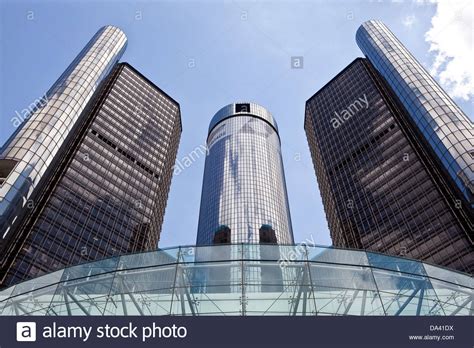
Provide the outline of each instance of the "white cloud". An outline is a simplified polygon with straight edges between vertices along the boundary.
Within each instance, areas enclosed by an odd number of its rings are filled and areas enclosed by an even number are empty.
[[[467,100],[474,97],[474,70],[472,66],[474,61],[473,46],[473,13],[474,9],[472,0],[458,1],[444,1],[439,0],[435,1],[437,7],[436,12],[431,21],[431,27],[425,35],[425,39],[430,45],[429,51],[434,53],[434,61],[431,67],[431,72],[433,76],[438,77],[441,84],[452,97]]]
[[[405,27],[410,28],[412,27],[416,20],[416,17],[413,15],[407,15],[402,19],[402,23]]]

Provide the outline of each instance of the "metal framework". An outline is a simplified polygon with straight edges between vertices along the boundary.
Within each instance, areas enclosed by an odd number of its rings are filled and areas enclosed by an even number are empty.
[[[468,275],[413,260],[362,251],[303,245],[284,245],[233,244],[227,245],[179,247],[117,257],[71,267],[21,283],[0,292],[0,315],[237,315],[450,315],[474,315],[473,278]]]

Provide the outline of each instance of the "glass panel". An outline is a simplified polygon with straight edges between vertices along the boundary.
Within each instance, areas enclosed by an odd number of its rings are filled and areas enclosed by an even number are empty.
[[[177,263],[179,248],[172,248],[174,249],[160,250],[152,252],[147,252],[128,255],[121,256],[118,263],[118,269],[146,268],[146,267],[163,265]]]
[[[188,246],[180,248],[179,254],[179,258],[180,262],[193,262],[195,261],[195,257],[197,250],[198,247],[192,246]]]
[[[51,300],[58,286],[58,283],[62,276],[64,270],[60,270],[16,285],[13,290],[10,298],[6,303],[2,311],[1,315],[42,315],[49,314],[49,308]]]
[[[382,306],[381,300],[376,291],[369,290],[349,289],[342,290],[332,289],[327,289],[323,287],[319,287],[315,289],[315,298],[317,305],[317,315],[367,315],[384,315],[385,313]]]
[[[300,245],[274,246],[263,246],[262,252],[264,253],[261,255],[268,259],[279,260],[279,264],[286,265],[292,262],[307,261],[307,246],[301,244]],[[273,247],[275,251],[272,250]]]
[[[228,261],[226,262],[213,262],[199,263],[180,268],[177,279],[175,290],[173,294],[172,315],[183,315],[183,308],[181,302],[184,296],[189,296],[190,300],[187,297],[183,299],[193,304],[193,310],[199,315],[217,314],[220,315],[239,315],[241,311],[242,291],[242,265],[240,261]]]
[[[8,288],[7,288],[2,291],[0,291],[0,315],[2,315],[3,309],[11,295],[15,287],[16,286],[12,286]]]
[[[422,263],[418,261],[398,257],[394,257],[376,253],[367,252],[368,261],[371,266],[384,269],[397,271],[417,274],[424,275],[426,274],[423,267]]]
[[[370,268],[366,267],[342,265],[310,264],[311,278],[315,293],[318,314],[338,314],[342,315],[349,314],[379,315],[384,315],[381,301],[377,294],[376,287]]]
[[[312,283],[317,286],[340,289],[344,289],[348,288],[355,289],[367,289],[371,290],[376,288],[371,272],[370,268],[367,267],[344,265],[311,264],[310,265]]]
[[[473,310],[473,302],[474,296],[472,288],[468,288],[458,285],[433,279],[431,279],[431,282],[438,299],[437,306],[434,306],[433,310],[433,314],[440,315],[474,315]]]
[[[238,244],[233,245],[223,245],[207,246],[203,246],[195,247],[195,262],[208,261],[225,261],[242,258],[242,245]],[[188,255],[187,259],[191,259]],[[186,257],[184,254],[183,257]]]
[[[427,264],[423,264],[426,271],[426,274],[430,277],[457,284],[466,287],[474,288],[474,278],[469,276],[469,275],[453,271]]]
[[[70,267],[65,269],[61,281],[66,281],[69,279],[76,279],[84,277],[88,277],[99,274],[110,272],[116,270],[120,259],[119,257],[113,257],[94,262],[86,263],[75,266]]]
[[[430,283],[428,279],[419,275],[409,274],[384,270],[373,269],[374,277],[381,297],[385,312],[389,315],[418,315],[429,314],[430,308],[435,304],[432,302],[437,300]]]
[[[114,272],[100,274],[83,277],[84,272],[92,274],[101,270],[106,270],[111,263],[101,261],[89,264],[90,268],[85,265],[74,267],[68,272],[69,280],[64,279],[68,268],[64,271],[62,282],[58,287],[51,303],[51,311],[56,315],[100,315],[104,314],[106,304],[109,299],[109,295],[112,282],[115,276]],[[77,278],[71,277],[75,274],[82,275]],[[114,258],[115,263],[119,258]],[[100,267],[101,263],[104,267]]]
[[[245,285],[245,311],[246,315],[314,315],[316,312],[315,302],[309,275],[307,263],[293,261],[287,264],[283,264],[273,261],[248,261],[244,263]]]
[[[312,262],[319,262],[330,263],[343,264],[364,265],[368,265],[367,257],[365,252],[361,251],[354,250],[336,249],[324,247],[307,246],[308,254],[308,260]]]
[[[171,264],[158,267],[149,267],[130,270],[118,271],[114,279],[110,293],[110,301],[107,302],[105,313],[108,315],[169,315],[170,307],[176,276],[176,264]]]
[[[296,250],[294,246],[287,247],[275,245],[265,244],[247,244],[242,246],[243,248],[243,259],[262,260],[271,260],[278,261],[284,259],[286,254],[293,252]],[[298,257],[304,255],[304,249],[300,256],[296,252],[294,259],[298,259]]]

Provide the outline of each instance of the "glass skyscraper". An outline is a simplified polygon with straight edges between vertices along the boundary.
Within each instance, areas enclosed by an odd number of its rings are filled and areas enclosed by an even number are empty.
[[[474,272],[474,250],[471,238],[472,212],[464,195],[451,180],[451,176],[442,170],[442,165],[436,161],[436,153],[424,138],[423,134],[398,95],[399,87],[393,88],[368,56],[368,60],[359,57],[306,102],[305,128],[334,246],[364,249],[419,259],[470,273]],[[473,141],[463,132],[457,132],[455,141],[466,145]],[[471,122],[462,120],[466,132],[473,128]],[[440,102],[453,102],[444,96]],[[375,25],[370,22],[360,28]],[[377,58],[384,61],[390,58]]]
[[[106,26],[99,30],[45,95],[37,107],[17,129],[2,147],[0,157],[0,174],[1,179],[0,196],[0,217],[1,245],[11,238],[12,224],[19,221],[19,217],[24,213],[29,199],[34,197],[36,188],[58,152],[88,104],[100,84],[123,54],[127,44],[127,38],[121,30],[112,26]]]
[[[385,25],[379,21],[369,21],[362,24],[358,30],[356,36],[357,43],[362,51],[391,88],[402,104],[416,126],[430,146],[443,168],[450,176],[467,201],[474,210],[474,125],[464,113]],[[470,226],[474,229],[474,224]]]
[[[205,164],[197,238],[197,245],[227,243],[262,243],[293,244],[293,235],[277,124],[272,115],[263,107],[254,103],[235,103],[224,107],[216,113],[210,123],[207,141],[207,154]]]
[[[11,173],[6,175],[2,187],[2,203],[5,209],[3,233],[13,237],[5,241],[2,254],[1,285],[8,285],[71,265],[125,253],[155,249],[159,239],[174,164],[181,132],[180,105],[127,63],[116,63],[127,42],[125,36],[118,28],[106,27],[101,29],[47,95],[47,104],[33,114],[8,141],[2,155],[7,160],[17,161]],[[20,194],[20,202],[32,200],[32,207],[21,209],[22,214],[11,215],[15,210],[8,206],[15,203],[9,192]],[[9,225],[15,228],[9,231]]]

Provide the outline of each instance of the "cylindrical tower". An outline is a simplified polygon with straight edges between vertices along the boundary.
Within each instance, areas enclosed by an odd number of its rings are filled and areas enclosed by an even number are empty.
[[[111,26],[105,26],[98,31],[26,118],[1,149],[0,160],[0,247],[11,234],[11,228],[30,198],[73,127],[74,127],[98,86],[108,74],[124,52],[127,41],[125,34],[118,28]]]
[[[356,33],[356,41],[360,48],[393,90],[426,140],[430,145],[442,164],[466,199],[469,204],[474,207],[474,125],[464,113],[386,26],[381,22],[372,20],[362,24]]]
[[[219,243],[267,243],[290,244],[294,243],[278,130],[275,118],[263,107],[253,103],[235,103],[224,107],[216,113],[210,123],[207,141],[207,154],[205,164],[197,238],[197,245],[205,245]]]

